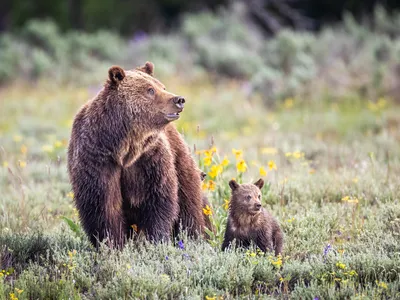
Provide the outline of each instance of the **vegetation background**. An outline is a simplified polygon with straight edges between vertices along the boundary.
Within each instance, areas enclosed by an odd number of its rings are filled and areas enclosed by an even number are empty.
[[[60,1],[6,1],[0,3],[0,177],[0,299],[259,299],[400,299],[400,185],[400,15],[398,1],[334,1],[190,1],[104,1],[80,0]],[[202,187],[213,205],[203,213],[210,214],[217,229],[208,241],[192,241],[183,236],[180,242],[154,246],[143,241],[130,243],[120,252],[105,247],[97,252],[92,249],[80,226],[66,170],[66,151],[73,118],[78,108],[101,89],[110,65],[119,64],[128,69],[142,64],[147,60],[154,61],[157,75],[171,91],[186,96],[187,107],[176,125],[190,146],[200,166],[208,175]],[[285,234],[284,255],[280,257],[260,253],[255,249],[220,252],[225,227],[230,192],[227,182],[233,177],[242,182],[250,182],[262,177],[269,182],[263,190],[263,204],[279,221]]]

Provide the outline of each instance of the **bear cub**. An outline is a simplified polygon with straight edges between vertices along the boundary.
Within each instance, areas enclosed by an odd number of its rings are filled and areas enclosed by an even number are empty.
[[[232,191],[232,195],[230,200],[228,221],[224,239],[222,246],[222,251],[229,247],[232,241],[236,239],[236,246],[248,248],[252,242],[264,252],[274,251],[276,256],[282,253],[283,238],[283,234],[279,225],[275,218],[265,209],[261,206],[261,190],[264,184],[263,178],[252,184],[239,184],[234,180],[230,180],[229,185]]]

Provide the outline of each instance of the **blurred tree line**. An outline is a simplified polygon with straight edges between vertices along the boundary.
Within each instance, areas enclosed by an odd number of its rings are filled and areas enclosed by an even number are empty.
[[[100,29],[110,29],[125,35],[129,35],[139,30],[147,32],[164,31],[175,26],[178,22],[181,15],[186,12],[193,12],[205,10],[215,10],[222,6],[226,6],[235,1],[223,0],[134,0],[0,0],[0,31],[6,31],[19,28],[31,19],[38,19],[49,18],[55,21],[61,30],[78,29],[86,31],[94,31]],[[266,33],[275,33],[283,27],[290,27],[297,29],[317,30],[325,24],[341,21],[344,12],[348,11],[358,18],[364,18],[369,16],[377,4],[384,6],[390,11],[396,8],[400,8],[400,0],[386,0],[382,1],[376,0],[241,0],[248,7],[249,17]]]

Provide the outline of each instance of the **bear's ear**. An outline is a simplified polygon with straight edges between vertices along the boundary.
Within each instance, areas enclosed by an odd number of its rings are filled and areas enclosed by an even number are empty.
[[[147,61],[144,66],[136,68],[139,70],[150,75],[151,76],[153,76],[154,72],[154,64],[151,62]]]
[[[264,180],[261,178],[253,184],[256,186],[261,190],[264,185]]]
[[[236,190],[239,186],[239,184],[233,179],[229,181],[229,185],[232,191]]]
[[[207,174],[205,172],[201,171],[200,175],[201,179],[201,181],[204,181],[205,177],[206,179]]]
[[[108,72],[109,76],[109,81],[110,79],[111,83],[118,85],[125,77],[125,72],[121,67],[117,66],[112,66],[109,70]]]

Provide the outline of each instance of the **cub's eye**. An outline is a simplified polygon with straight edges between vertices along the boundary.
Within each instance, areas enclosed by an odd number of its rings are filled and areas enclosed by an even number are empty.
[[[261,199],[261,194],[259,194],[258,197],[258,199]]]
[[[251,198],[251,195],[249,195],[246,197],[246,201],[247,199],[248,201],[251,200],[252,196]]]
[[[149,88],[148,91],[149,94],[153,96],[155,94],[155,90],[153,88]]]

